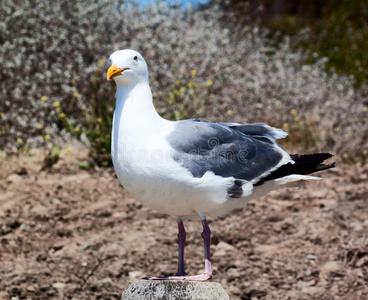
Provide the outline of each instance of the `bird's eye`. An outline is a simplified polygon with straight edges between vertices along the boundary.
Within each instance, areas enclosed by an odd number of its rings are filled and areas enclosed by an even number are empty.
[[[109,60],[110,65],[112,65],[112,59]]]
[[[138,57],[136,56],[135,55],[133,59],[136,61],[138,61]]]

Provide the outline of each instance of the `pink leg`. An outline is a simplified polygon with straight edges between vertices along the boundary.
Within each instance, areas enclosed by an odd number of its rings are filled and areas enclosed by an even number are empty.
[[[152,277],[146,278],[152,280],[176,280],[199,281],[204,281],[210,279],[212,276],[212,269],[210,259],[210,241],[211,231],[205,218],[203,218],[202,221],[203,228],[202,237],[204,241],[205,270],[203,274],[191,276],[186,276],[184,269],[184,257],[185,235],[185,231],[184,226],[181,219],[178,219],[178,224],[179,232],[178,236],[179,240],[179,254],[178,271],[175,276],[161,277]]]

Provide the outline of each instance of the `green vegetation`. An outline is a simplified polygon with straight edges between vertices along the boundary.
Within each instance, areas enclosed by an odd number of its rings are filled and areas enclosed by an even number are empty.
[[[238,23],[257,23],[270,29],[270,36],[273,40],[275,46],[285,36],[292,37],[291,42],[296,49],[306,49],[310,63],[314,63],[318,57],[328,57],[326,65],[327,69],[334,69],[340,74],[349,74],[354,76],[356,82],[354,86],[359,87],[368,83],[368,8],[367,1],[361,0],[347,0],[313,1],[303,0],[299,1],[289,0],[280,1],[272,0],[241,1],[231,0],[230,4],[223,1],[219,1],[226,9],[237,12]]]
[[[43,171],[52,168],[52,166],[58,162],[60,158],[59,153],[60,155],[61,148],[58,146],[53,146],[52,148],[48,150],[44,158],[44,160],[42,166],[40,170]]]
[[[170,77],[171,81],[164,91],[160,90],[153,95],[156,106],[160,115],[170,120],[177,120],[201,117],[205,109],[206,105],[214,96],[211,92],[211,87],[213,84],[212,80],[208,80],[203,83],[201,79],[196,78],[197,71],[193,69],[194,70],[189,71],[184,68],[181,68]]]
[[[368,55],[367,51],[368,47],[368,7],[366,1],[350,0],[335,1],[327,1],[322,10],[322,14],[319,18],[309,19],[298,23],[295,19],[291,22],[286,22],[286,26],[280,26],[280,24],[274,24],[274,29],[280,29],[293,28],[295,33],[298,29],[309,28],[303,33],[299,32],[294,34],[296,45],[315,52],[324,57],[328,57],[327,68],[333,68],[339,73],[352,74],[356,81],[356,86],[368,83]],[[283,32],[294,35],[288,29]],[[293,22],[297,25],[293,27]]]
[[[112,165],[111,156],[111,131],[114,107],[113,102],[114,99],[112,94],[110,99],[101,93],[102,87],[101,74],[105,72],[103,66],[105,66],[104,61],[100,60],[96,69],[90,79],[90,98],[87,103],[81,100],[81,96],[78,92],[74,92],[73,98],[65,111],[62,111],[59,103],[55,102],[54,105],[59,126],[73,137],[85,144],[89,149],[89,157],[92,159],[91,164],[106,167]],[[78,111],[78,118],[72,117]],[[86,169],[88,167],[84,165],[79,167]],[[84,135],[87,141],[82,138]]]

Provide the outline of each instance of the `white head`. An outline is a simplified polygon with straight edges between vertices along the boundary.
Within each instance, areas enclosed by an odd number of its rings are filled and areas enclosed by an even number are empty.
[[[148,76],[149,76],[147,64],[141,55],[136,51],[127,49],[114,52],[110,57],[110,61],[111,65],[107,73],[107,80],[112,80],[113,78],[118,86],[133,86],[141,82],[148,82]]]

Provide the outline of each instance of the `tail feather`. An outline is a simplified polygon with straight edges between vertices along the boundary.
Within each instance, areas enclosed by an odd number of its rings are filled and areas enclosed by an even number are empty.
[[[294,160],[295,164],[289,163],[284,165],[279,168],[265,177],[261,179],[262,180],[255,185],[259,185],[266,181],[284,177],[290,175],[294,174],[305,175],[320,171],[329,169],[334,167],[335,163],[328,164],[324,164],[323,161],[333,156],[329,153],[316,153],[314,154],[307,154],[303,155],[295,154],[289,156]]]

